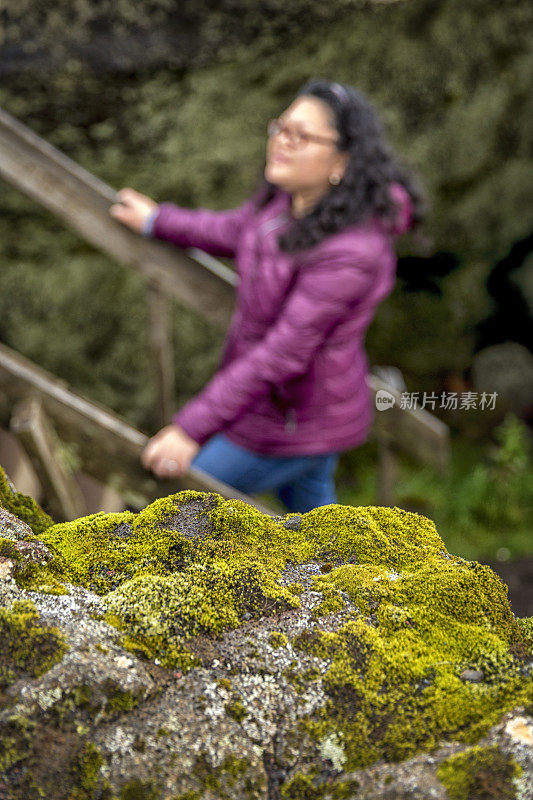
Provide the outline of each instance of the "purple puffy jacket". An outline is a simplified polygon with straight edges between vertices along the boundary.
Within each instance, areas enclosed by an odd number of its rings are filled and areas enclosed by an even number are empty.
[[[171,203],[161,203],[152,228],[152,235],[183,247],[197,247],[213,255],[234,257],[240,279],[236,306],[218,371],[203,390],[174,415],[173,421],[201,445],[218,431],[238,445],[255,452],[274,455],[313,455],[347,450],[365,442],[373,419],[371,393],[365,379],[369,369],[363,339],[379,302],[389,294],[394,286],[396,262],[392,238],[410,228],[412,211],[411,200],[404,187],[392,183],[390,191],[398,209],[393,229],[373,219],[330,235],[311,248],[290,255],[278,249],[277,236],[291,223],[291,195],[279,189],[268,204],[257,211],[253,197],[234,210],[220,211],[181,208]]]

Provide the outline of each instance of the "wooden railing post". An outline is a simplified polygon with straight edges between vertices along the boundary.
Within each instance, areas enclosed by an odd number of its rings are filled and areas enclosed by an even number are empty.
[[[149,312],[151,341],[153,361],[153,370],[157,401],[157,420],[160,427],[170,423],[172,414],[175,409],[174,400],[174,385],[173,352],[171,333],[171,309],[168,297],[158,281],[148,281],[147,286],[147,300]]]
[[[72,520],[85,515],[87,511],[83,495],[73,473],[64,463],[61,452],[61,443],[43,407],[41,399],[35,396],[17,402],[14,407],[10,425],[11,429],[19,439],[24,447],[33,458],[41,479],[56,502],[59,514],[66,520]]]

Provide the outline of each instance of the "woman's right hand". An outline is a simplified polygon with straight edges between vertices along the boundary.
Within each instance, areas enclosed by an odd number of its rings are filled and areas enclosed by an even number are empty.
[[[121,202],[111,205],[109,211],[113,217],[133,230],[140,233],[142,232],[144,224],[148,217],[158,206],[155,201],[131,188],[127,187],[117,192],[117,199]]]

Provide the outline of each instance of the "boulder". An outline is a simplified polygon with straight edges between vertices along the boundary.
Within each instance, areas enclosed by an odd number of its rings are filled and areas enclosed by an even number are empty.
[[[529,797],[533,784],[533,621],[513,616],[503,583],[489,567],[449,554],[430,519],[397,508],[327,505],[303,514],[269,517],[242,502],[188,490],[157,501],[139,513],[98,514],[41,529],[38,535],[8,517],[0,534],[12,570],[0,571],[0,798],[72,800],[178,800],[342,798],[370,800],[410,798]],[[496,787],[499,794],[482,794],[486,786]]]

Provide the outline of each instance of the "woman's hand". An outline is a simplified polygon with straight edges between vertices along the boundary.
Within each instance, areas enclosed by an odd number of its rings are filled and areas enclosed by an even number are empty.
[[[126,225],[136,232],[142,232],[144,224],[149,215],[158,207],[158,203],[146,196],[130,188],[124,188],[117,192],[117,198],[121,201],[111,206],[109,210],[111,215],[120,222]]]
[[[185,474],[190,464],[200,447],[197,442],[188,436],[183,429],[176,425],[170,424],[161,429],[157,434],[150,439],[141,456],[141,462],[145,468],[150,470],[157,476],[161,478],[179,477]]]

